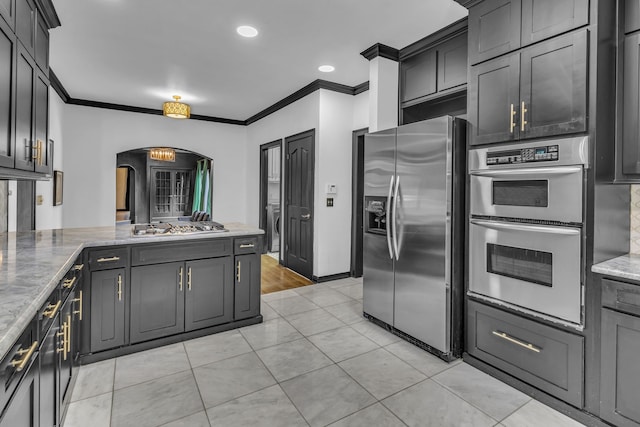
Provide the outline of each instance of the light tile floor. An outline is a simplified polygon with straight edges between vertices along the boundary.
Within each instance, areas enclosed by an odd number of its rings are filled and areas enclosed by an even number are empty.
[[[261,300],[264,323],[88,365],[81,366],[64,427],[80,427],[163,426],[167,427],[256,426],[425,426],[574,427],[580,424],[461,361],[448,364],[363,319],[362,314],[362,280],[348,278],[311,286],[264,295]]]

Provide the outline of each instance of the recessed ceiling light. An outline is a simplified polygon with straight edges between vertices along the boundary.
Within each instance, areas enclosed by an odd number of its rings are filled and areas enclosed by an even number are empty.
[[[258,32],[256,28],[249,26],[239,26],[237,29],[237,33],[244,37],[252,38],[258,35]]]
[[[329,72],[333,72],[335,69],[336,68],[330,65],[323,65],[319,67],[318,66],[318,70],[322,72],[328,73]]]

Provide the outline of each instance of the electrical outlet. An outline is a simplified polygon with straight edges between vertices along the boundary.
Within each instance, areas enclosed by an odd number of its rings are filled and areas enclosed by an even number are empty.
[[[334,205],[334,199],[332,198],[327,198],[326,201],[326,206],[329,207],[333,207]]]

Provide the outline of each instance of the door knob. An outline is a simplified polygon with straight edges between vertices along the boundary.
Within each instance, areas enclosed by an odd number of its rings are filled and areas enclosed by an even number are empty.
[[[304,219],[309,219],[311,216],[311,214],[307,214],[305,215],[301,215],[301,218]]]

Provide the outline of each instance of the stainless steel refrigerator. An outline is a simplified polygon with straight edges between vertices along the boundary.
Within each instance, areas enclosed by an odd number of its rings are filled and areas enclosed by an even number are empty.
[[[466,121],[445,116],[365,135],[364,161],[363,308],[366,317],[421,347],[449,361],[460,355],[462,346],[461,326],[464,267],[464,218],[465,147]]]

